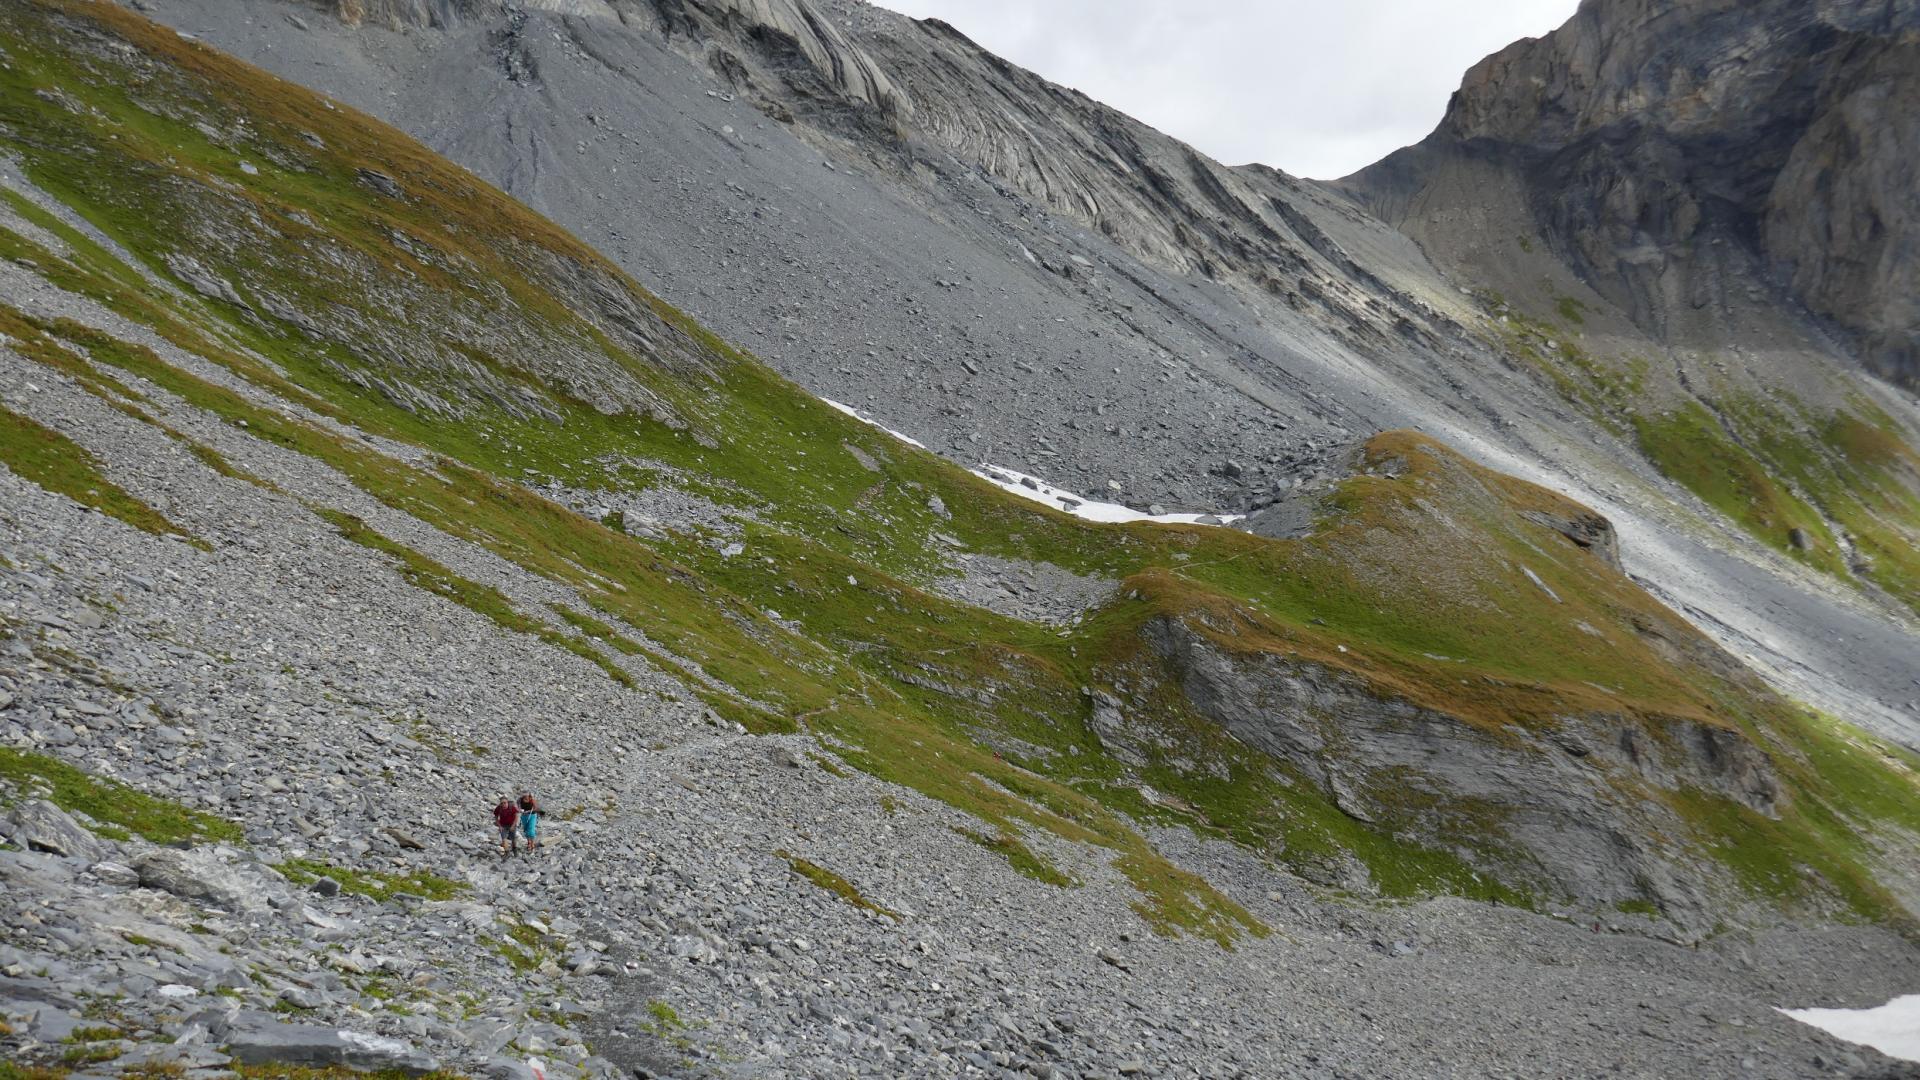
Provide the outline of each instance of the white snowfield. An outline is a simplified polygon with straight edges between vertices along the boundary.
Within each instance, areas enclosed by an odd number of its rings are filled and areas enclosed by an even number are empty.
[[[1055,487],[1038,478],[1006,467],[985,463],[969,471],[1008,492],[1085,520],[1104,523],[1150,522],[1167,524],[1228,525],[1245,516],[1201,513],[1147,514],[1117,503],[1092,500],[1073,492]],[[926,450],[923,444],[907,435],[886,427],[854,408],[830,399],[821,398],[824,403],[913,446]]]
[[[1838,1038],[1871,1047],[1890,1057],[1920,1063],[1920,993],[1898,997],[1884,1005],[1868,1009],[1834,1009],[1826,1008],[1782,1009],[1786,1015],[1799,1021],[1824,1030]]]
[[[1054,487],[1037,478],[1005,467],[984,463],[971,471],[1006,491],[1086,520],[1107,523],[1119,523],[1143,521],[1167,524],[1227,525],[1245,516],[1193,513],[1172,513],[1155,515],[1141,512],[1120,504],[1093,500],[1069,491]]]

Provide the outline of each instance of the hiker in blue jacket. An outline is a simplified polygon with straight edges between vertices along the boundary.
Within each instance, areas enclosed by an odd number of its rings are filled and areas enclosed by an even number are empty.
[[[519,796],[518,803],[520,829],[528,851],[532,852],[540,847],[538,830],[539,820],[544,813],[535,797],[530,792],[524,792]]]

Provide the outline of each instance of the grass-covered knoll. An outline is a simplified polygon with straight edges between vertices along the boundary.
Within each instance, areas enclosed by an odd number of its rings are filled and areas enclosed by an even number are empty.
[[[1031,504],[823,405],[666,307],[562,232],[394,131],[109,6],[51,0],[0,7],[0,143],[29,177],[131,253],[132,265],[51,216],[18,211],[66,246],[57,252],[0,226],[0,254],[32,260],[52,283],[90,298],[223,372],[218,380],[143,345],[68,320],[32,328],[60,346],[29,356],[122,401],[202,409],[258,441],[326,464],[370,497],[575,593],[556,626],[353,518],[326,512],[344,537],[384,553],[409,582],[618,671],[604,647],[678,674],[715,711],[754,730],[806,730],[828,739],[845,762],[971,813],[1017,870],[1047,873],[1001,842],[1037,829],[1095,847],[1139,889],[1141,915],[1158,930],[1230,942],[1267,931],[1244,907],[1155,852],[1138,822],[1180,822],[1305,863],[1355,858],[1389,895],[1444,891],[1524,902],[1525,895],[1477,871],[1474,852],[1502,847],[1497,823],[1475,807],[1426,808],[1459,827],[1447,851],[1344,815],[1321,790],[1209,725],[1141,640],[1156,621],[1183,620],[1222,650],[1300,657],[1488,732],[1594,710],[1758,730],[1771,714],[1753,687],[1718,670],[1698,634],[1592,555],[1526,515],[1573,519],[1583,508],[1471,465],[1416,435],[1377,438],[1311,538],[1282,543],[1218,528],[1093,525]],[[927,587],[953,548],[1043,561],[1125,582],[1115,600],[1062,631],[946,601]],[[625,491],[672,482],[738,516],[746,550],[728,557],[705,534],[646,541],[528,490],[528,472],[577,488]],[[1117,692],[1183,750],[1128,765],[1100,742],[1085,689]],[[354,430],[423,449],[422,467],[379,452]],[[147,273],[179,282],[188,299],[145,286]]]
[[[38,794],[64,810],[87,815],[102,836],[121,841],[136,835],[158,844],[213,841],[238,842],[243,837],[240,828],[231,821],[144,793],[117,781],[96,777],[52,757],[11,748],[0,749],[0,802],[8,803]]]
[[[1485,469],[1419,435],[1387,432],[1362,448],[1353,473],[1324,504],[1325,513],[1311,538],[1277,543],[1230,532],[1207,540],[1216,551],[1143,576],[1135,591],[1161,608],[1210,613],[1218,627],[1243,626],[1213,633],[1223,648],[1282,649],[1346,670],[1418,704],[1491,727],[1548,720],[1564,711],[1634,707],[1713,720],[1714,701],[1700,689],[1700,666],[1716,654],[1698,632],[1605,563],[1601,555],[1569,541],[1546,521],[1574,522],[1593,515],[1584,507],[1546,490]]]

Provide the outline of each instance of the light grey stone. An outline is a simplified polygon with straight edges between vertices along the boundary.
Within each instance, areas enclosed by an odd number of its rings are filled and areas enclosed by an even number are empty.
[[[133,887],[140,884],[140,876],[137,870],[120,863],[107,861],[93,863],[88,872],[103,882],[112,885],[124,887]]]
[[[319,1066],[337,1065],[362,1070],[394,1070],[416,1077],[439,1069],[439,1063],[402,1040],[340,1028],[274,1023],[245,1016],[235,1021],[224,1034],[224,1045],[233,1060],[242,1064],[285,1064]]]
[[[96,860],[106,855],[110,849],[106,843],[84,828],[69,815],[51,802],[41,799],[33,799],[14,807],[10,814],[11,821],[10,830],[15,841],[30,849],[73,858]]]

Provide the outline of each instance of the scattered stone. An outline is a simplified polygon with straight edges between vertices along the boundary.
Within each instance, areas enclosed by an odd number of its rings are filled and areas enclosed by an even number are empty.
[[[415,851],[426,851],[426,846],[411,836],[391,826],[383,826],[380,830],[381,834],[385,836],[403,849]]]
[[[358,180],[384,197],[400,199],[404,193],[397,180],[382,172],[370,168],[362,167],[357,170]]]
[[[138,872],[132,868],[116,862],[102,861],[93,864],[89,869],[89,873],[99,880],[107,884],[124,887],[133,887],[141,884]]]

